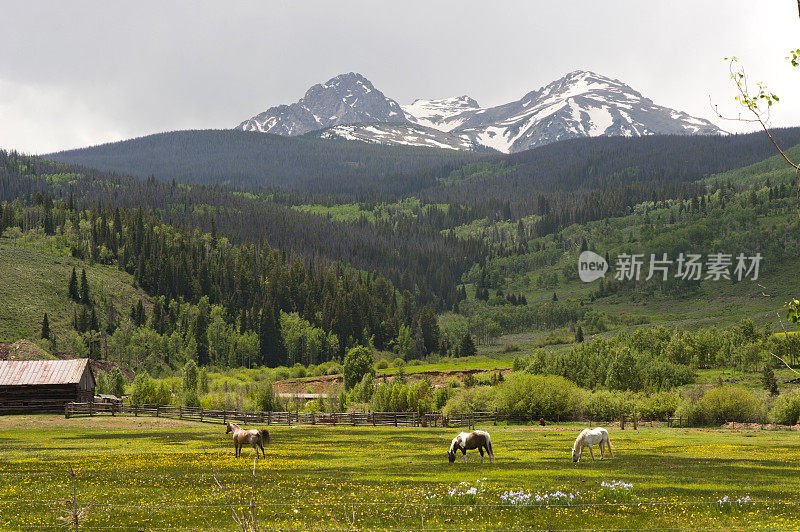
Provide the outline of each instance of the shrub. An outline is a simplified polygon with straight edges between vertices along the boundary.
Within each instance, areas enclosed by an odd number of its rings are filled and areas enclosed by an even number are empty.
[[[295,363],[290,370],[290,378],[303,378],[307,376],[307,372],[305,366],[299,363]]]
[[[398,357],[399,358],[395,358],[391,365],[396,368],[404,367],[407,363],[403,359]]]
[[[761,410],[761,402],[755,395],[743,388],[735,386],[721,386],[708,391],[696,402],[686,401],[679,408],[677,412],[680,416],[686,417],[689,425],[720,425],[726,422],[758,422],[763,420],[763,414]]]
[[[637,408],[643,419],[654,420],[663,420],[673,416],[678,406],[679,399],[676,394],[669,392],[660,392],[640,399]]]
[[[786,425],[796,425],[800,420],[800,390],[796,389],[788,393],[782,395],[777,398],[770,413],[770,417],[773,422]]]
[[[368,403],[371,399],[375,389],[374,382],[374,376],[370,373],[366,373],[358,384],[352,388],[350,397],[352,402],[361,403]]]
[[[452,397],[447,400],[442,410],[443,415],[449,416],[455,413],[484,411],[488,411],[492,409],[494,391],[493,388],[486,386],[458,389]]]
[[[261,411],[275,411],[280,409],[278,398],[274,392],[273,387],[271,382],[267,382],[256,391],[255,398],[257,409]]]
[[[338,364],[333,363],[329,366],[326,373],[328,375],[339,375],[343,373],[342,367]]]
[[[514,374],[496,387],[497,391],[495,398],[497,409],[504,415],[520,419],[532,420],[542,418],[554,420],[559,419],[575,419],[579,417],[581,411],[582,393],[574,383],[560,376],[521,374]]]
[[[632,393],[617,392],[606,390],[599,390],[589,394],[584,398],[583,405],[583,414],[591,420],[604,421],[619,420],[622,414],[628,414],[632,412],[635,402]]]
[[[344,380],[345,388],[348,390],[361,381],[365,374],[370,373],[374,374],[373,361],[373,353],[369,348],[361,346],[356,346],[347,352],[344,359]]]
[[[388,361],[384,358],[379,361],[376,366],[377,369],[385,369],[389,367],[389,365]]]

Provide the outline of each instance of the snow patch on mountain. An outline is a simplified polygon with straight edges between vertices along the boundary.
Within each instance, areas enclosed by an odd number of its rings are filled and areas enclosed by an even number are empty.
[[[312,134],[324,139],[341,139],[389,145],[396,145],[440,148],[458,150],[479,150],[484,148],[471,139],[451,134],[435,129],[413,124],[397,123],[378,123],[372,124],[337,125]]]
[[[434,100],[417,99],[412,104],[401,106],[408,120],[423,126],[438,129],[442,131],[451,131],[463,123],[475,111],[481,109],[476,101],[467,95],[456,97]]]

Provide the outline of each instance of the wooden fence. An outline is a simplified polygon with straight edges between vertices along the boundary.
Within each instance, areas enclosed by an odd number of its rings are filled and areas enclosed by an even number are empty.
[[[229,410],[212,410],[179,406],[151,404],[81,403],[72,402],[65,405],[65,417],[102,415],[100,414],[164,417],[198,421],[217,422],[223,423],[230,421],[246,424],[250,423],[266,425],[325,425],[419,427],[431,426],[454,427],[473,427],[477,424],[487,425],[496,422],[497,416],[495,412],[483,412],[456,414],[446,417],[437,412],[420,414],[416,412],[363,412],[341,413],[241,411]]]

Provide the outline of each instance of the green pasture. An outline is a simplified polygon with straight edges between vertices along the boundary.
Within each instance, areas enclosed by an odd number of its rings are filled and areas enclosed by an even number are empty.
[[[470,462],[448,464],[445,453],[456,428],[270,427],[272,438],[265,458],[258,461],[252,483],[253,451],[246,448],[243,458],[234,458],[232,444],[221,425],[152,418],[106,417],[64,419],[58,416],[1,416],[0,420],[0,530],[60,527],[72,504],[70,470],[74,468],[80,526],[89,529],[142,530],[173,529],[237,529],[231,511],[249,511],[250,497],[260,530],[396,529],[458,530],[691,529],[800,529],[799,489],[800,439],[797,432],[756,430],[742,432],[642,427],[639,431],[610,429],[615,456],[602,461],[570,462],[570,445],[583,425],[485,427],[492,435],[497,461],[480,464],[476,452],[469,452]],[[623,481],[633,486],[614,489],[600,487],[602,482]],[[515,502],[503,500],[515,491]]]

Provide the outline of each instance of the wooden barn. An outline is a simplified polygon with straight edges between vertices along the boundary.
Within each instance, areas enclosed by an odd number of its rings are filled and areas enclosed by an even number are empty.
[[[95,382],[88,359],[67,360],[0,361],[0,413],[29,412],[63,412],[67,402],[85,402],[94,400]]]

